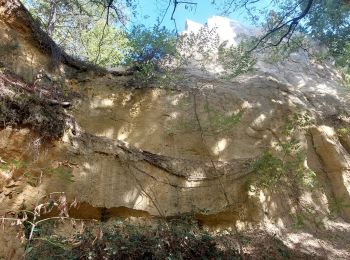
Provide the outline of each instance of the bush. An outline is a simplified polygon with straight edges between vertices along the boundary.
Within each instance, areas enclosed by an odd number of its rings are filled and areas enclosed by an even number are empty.
[[[229,79],[233,78],[237,76],[251,71],[256,63],[256,59],[251,55],[251,52],[247,51],[249,44],[243,43],[240,44],[236,47],[232,46],[228,47],[226,46],[226,42],[225,42],[219,46],[218,51],[218,61],[222,66],[224,70],[221,76],[224,78]]]
[[[139,25],[132,28],[131,32],[127,34],[129,48],[124,63],[125,65],[130,66],[143,81],[149,81],[158,75],[162,70],[162,65],[171,59],[175,58],[177,55],[176,43],[177,39],[175,34],[164,27],[160,28],[155,26],[151,29],[146,28],[145,26]]]
[[[217,243],[217,238],[200,228],[197,222],[193,218],[187,217],[182,217],[165,222],[161,221],[155,225],[134,225],[126,222],[118,221],[108,224],[102,225],[98,228],[88,227],[83,232],[77,233],[74,237],[46,236],[42,236],[38,239],[33,241],[30,251],[27,256],[27,259],[242,259],[237,249],[233,248],[220,248]],[[42,231],[46,228],[42,226]]]
[[[135,72],[135,78],[138,83],[148,83],[154,81],[158,83],[166,83],[163,85],[175,84],[178,80],[182,78],[181,68],[188,65],[193,64],[200,67],[204,72],[208,71],[208,67],[214,64],[221,65],[224,70],[219,76],[226,79],[231,79],[252,70],[256,62],[251,52],[247,51],[252,43],[248,41],[244,41],[236,47],[232,46],[227,46],[225,42],[221,44],[215,29],[211,29],[207,26],[203,26],[197,33],[193,32],[181,35],[177,37],[174,32],[169,31],[165,28],[154,27],[150,30],[144,26],[135,26],[127,36],[128,40],[128,49],[125,55],[124,64],[131,67]]]
[[[302,147],[300,140],[298,138],[298,134],[308,129],[308,127],[312,124],[312,120],[306,112],[305,114],[294,114],[292,119],[288,120],[285,125],[283,131],[285,135],[285,141],[279,140],[276,152],[271,149],[266,150],[260,157],[250,163],[250,167],[254,175],[253,186],[263,189],[266,188],[277,188],[282,181],[286,181],[290,184],[296,184],[297,187],[302,186],[311,189],[315,188],[317,184],[316,173],[304,165],[306,158],[306,152]],[[275,156],[277,151],[282,156]]]

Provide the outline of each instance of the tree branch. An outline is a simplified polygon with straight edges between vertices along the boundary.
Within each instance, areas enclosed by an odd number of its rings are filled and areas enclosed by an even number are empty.
[[[169,1],[173,1],[173,5],[174,5],[171,16],[171,19],[174,23],[175,28],[177,36],[178,34],[178,30],[176,21],[174,17],[174,15],[176,11],[178,5],[180,4],[184,4],[193,5],[197,6],[197,3],[196,2],[182,1],[175,0],[171,0]]]
[[[270,45],[273,46],[277,46],[287,37],[291,34],[293,34],[296,28],[300,21],[301,20],[308,14],[312,6],[314,0],[308,0],[308,1],[307,5],[303,11],[300,15],[289,20],[281,24],[280,23],[272,29],[269,31],[262,37],[259,40],[248,52],[252,52],[253,51],[270,36],[278,31],[279,31],[288,26],[287,30],[280,38],[276,43]]]

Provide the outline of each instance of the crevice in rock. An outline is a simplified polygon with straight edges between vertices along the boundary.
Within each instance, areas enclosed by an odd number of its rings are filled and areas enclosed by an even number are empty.
[[[101,221],[105,221],[112,218],[118,218],[125,219],[130,217],[134,217],[153,218],[147,211],[139,210],[134,209],[122,206],[118,207],[112,207],[110,208],[94,206],[89,203],[85,202],[79,202],[76,207],[70,207],[68,210],[68,214],[70,218],[75,219],[96,220]],[[54,209],[49,213],[40,215],[40,219],[45,219],[59,215],[58,209]]]
[[[350,155],[350,142],[346,139],[349,139],[349,137],[345,137],[339,136],[339,141],[342,146],[346,152]]]
[[[337,208],[340,207],[338,210],[342,213],[341,215],[346,219],[350,219],[350,210],[347,205],[350,201],[349,191],[347,187],[347,177],[349,169],[349,165],[347,153],[340,143],[340,141],[335,136],[334,132],[331,132],[335,130],[328,127],[315,127],[310,131],[312,136],[316,154],[319,156],[320,160],[324,166],[326,173],[332,188],[332,192],[334,196],[334,201],[337,205]],[[342,205],[338,205],[339,203]]]
[[[201,139],[204,146],[207,150],[207,155],[210,161],[212,167],[214,171],[216,176],[218,176],[218,171],[216,167],[212,157],[208,148],[208,145],[204,137],[204,133],[199,117],[197,109],[198,109],[197,106],[196,94],[193,94],[193,102],[195,119],[196,119],[200,132]],[[224,185],[222,182],[221,178],[218,178],[221,189],[222,192],[225,198],[227,205],[231,204],[228,196]],[[226,174],[225,170],[224,173],[225,174]]]
[[[120,140],[116,140],[105,137],[100,137],[90,134],[81,132],[75,136],[71,136],[71,141],[77,150],[87,153],[92,152],[104,155],[111,155],[116,156],[122,160],[132,162],[143,161],[171,175],[190,181],[194,181],[196,180],[201,181],[205,179],[210,180],[219,178],[223,176],[228,172],[236,178],[240,178],[250,172],[245,165],[248,159],[243,159],[227,162],[213,161],[208,166],[208,162],[202,161],[196,161],[185,159],[175,158],[167,156],[155,154],[147,151],[144,151]],[[204,178],[195,179],[191,178],[191,173],[199,169],[201,169],[208,175]]]
[[[314,138],[312,132],[308,133],[307,141],[311,143],[307,145],[311,146],[309,148],[316,157],[321,167],[322,168],[315,169],[311,167],[310,169],[316,172],[317,173],[322,173],[323,182],[324,184],[331,183],[331,179],[330,179],[328,174],[325,169],[325,163],[315,147]],[[336,197],[332,188],[327,186],[328,187],[324,187],[326,190],[326,192],[332,199]],[[319,178],[322,176],[318,176]]]

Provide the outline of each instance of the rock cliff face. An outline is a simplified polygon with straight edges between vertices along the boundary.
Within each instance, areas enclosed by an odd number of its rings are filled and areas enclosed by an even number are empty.
[[[221,80],[210,74],[201,74],[190,68],[186,71],[186,80],[174,89],[163,87],[148,87],[132,88],[128,86],[129,76],[117,76],[107,73],[99,74],[89,71],[82,72],[63,59],[56,70],[50,72],[50,58],[30,35],[31,19],[20,4],[11,9],[8,1],[0,1],[0,38],[7,40],[12,35],[17,35],[18,48],[15,59],[11,59],[7,53],[2,53],[1,60],[5,65],[16,69],[16,73],[27,79],[34,75],[33,71],[44,71],[54,79],[70,74],[63,82],[77,93],[73,106],[66,110],[67,127],[62,138],[54,141],[43,140],[33,131],[25,126],[3,128],[0,132],[0,156],[3,161],[0,179],[0,209],[2,213],[19,210],[24,204],[29,208],[34,206],[38,196],[56,192],[65,192],[69,201],[78,200],[83,206],[72,211],[71,216],[83,218],[100,218],[100,209],[106,209],[111,215],[134,216],[171,216],[193,212],[197,218],[207,225],[237,225],[241,228],[254,225],[286,227],[302,214],[309,222],[325,220],[331,215],[339,216],[350,222],[350,137],[349,92],[340,84],[340,78],[331,63],[317,64],[301,51],[280,63],[269,63],[264,58],[259,59],[255,71],[231,81]],[[278,175],[288,162],[294,162],[295,169],[287,169],[281,179],[272,186],[259,186],[268,168],[270,176]],[[12,87],[5,81],[0,81],[3,97]],[[24,167],[14,167],[12,160],[26,162]],[[27,18],[18,20],[12,16],[19,13]],[[274,165],[269,162],[278,161],[283,163]],[[28,67],[33,73],[28,75]]]

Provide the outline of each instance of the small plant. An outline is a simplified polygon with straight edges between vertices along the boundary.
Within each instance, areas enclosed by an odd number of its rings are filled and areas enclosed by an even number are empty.
[[[14,56],[19,49],[19,45],[17,40],[15,40],[8,43],[2,44],[0,46],[0,55],[3,56],[10,56],[10,55]]]
[[[23,225],[24,229],[24,236],[26,240],[26,245],[25,256],[31,255],[30,254],[34,249],[33,245],[36,240],[43,240],[40,236],[42,233],[42,225],[51,221],[54,220],[70,219],[68,213],[69,207],[76,207],[76,201],[71,202],[73,203],[68,203],[64,192],[54,192],[45,196],[38,198],[36,206],[33,210],[27,210],[25,205],[23,204],[21,209],[17,212],[10,215],[1,216],[0,219],[4,224],[4,221],[9,221],[13,225]],[[53,216],[45,217],[45,215],[50,213],[54,211],[54,210],[58,211],[57,216]]]
[[[61,165],[55,168],[47,167],[44,168],[38,167],[33,163],[29,163],[28,161],[14,159],[9,161],[0,163],[0,170],[6,172],[11,175],[16,171],[16,172],[20,171],[25,181],[29,184],[34,187],[38,186],[41,180],[41,175],[44,174],[55,177],[67,182],[74,182],[74,176],[72,173],[72,168],[69,163],[65,162],[60,162]]]
[[[322,227],[323,223],[323,216],[319,214],[318,213],[314,208],[313,206],[307,205],[306,206],[302,206],[302,208],[298,210],[298,212],[293,215],[294,219],[294,223],[293,226],[298,229],[305,227],[305,225],[312,225],[317,229]]]
[[[11,170],[17,170],[23,168],[25,168],[28,164],[28,162],[20,160],[14,159],[7,162],[3,162],[5,163],[0,164],[0,170],[8,171]]]
[[[286,175],[286,170],[283,161],[275,156],[269,151],[265,151],[258,159],[250,164],[250,166],[256,177],[254,183],[257,187],[262,188],[269,188],[276,185],[282,177]]]
[[[345,208],[349,208],[350,206],[345,200],[346,200],[345,197],[340,197],[342,198],[335,198],[328,203],[329,204],[329,208],[331,212],[331,213],[340,214],[341,214],[344,209]]]
[[[346,73],[343,73],[343,85],[348,89],[350,89],[350,74]]]
[[[306,114],[294,114],[291,120],[288,120],[282,132],[286,135],[286,141],[279,141],[276,148],[278,149],[282,156],[275,156],[276,152],[271,150],[267,150],[257,159],[250,163],[250,167],[255,177],[253,182],[255,187],[262,188],[267,188],[276,187],[279,182],[287,179],[311,189],[315,188],[317,184],[316,173],[304,165],[306,154],[302,148],[299,140],[297,137],[297,132],[301,130],[305,131],[310,126],[312,121],[310,116]]]
[[[215,110],[211,110],[209,114],[209,122],[211,130],[215,133],[219,133],[226,132],[230,130],[236,125],[240,122],[243,115],[243,110],[240,111],[236,113],[232,113],[231,115],[226,115],[219,112]]]
[[[222,66],[224,70],[220,76],[225,79],[231,79],[236,77],[239,75],[244,74],[248,72],[253,70],[255,63],[256,65],[256,60],[248,50],[249,44],[244,43],[244,42],[240,44],[236,47],[232,46],[228,47],[226,46],[227,42],[224,42],[219,46],[218,51],[218,61]]]
[[[29,259],[39,259],[44,255],[47,257],[54,257],[54,255],[59,255],[65,259],[150,259],[241,259],[240,253],[235,249],[229,247],[223,250],[217,246],[216,237],[200,228],[198,222],[189,216],[170,219],[167,221],[161,220],[156,224],[151,226],[147,225],[139,225],[121,221],[114,221],[109,224],[99,226],[97,230],[92,227],[87,227],[81,232],[76,234],[72,237],[61,237],[49,235],[33,241],[32,248],[28,255]]]
[[[336,130],[338,136],[341,137],[345,137],[349,135],[350,131],[350,129],[346,127],[343,127]]]
[[[228,46],[228,41],[220,43],[219,37],[215,28],[211,29],[206,25],[199,29],[196,33],[192,32],[182,35],[178,42],[178,47],[180,55],[180,65],[186,65],[190,64],[199,65],[203,72],[208,72],[208,66],[213,64],[222,65],[223,71],[217,75],[224,79],[232,79],[240,75],[248,72],[252,70],[256,62],[256,60],[248,50],[251,44],[251,42],[247,40],[243,41],[237,46]]]
[[[28,165],[30,164],[26,161],[22,160],[13,159],[8,161],[1,160],[0,167],[0,171],[4,172],[7,176],[11,176],[11,177],[17,172],[25,172]],[[25,173],[23,174],[25,177]]]
[[[51,175],[68,182],[74,182],[73,178],[74,178],[73,174],[72,173],[72,169],[70,167],[66,166],[61,166],[56,168],[50,169],[48,173]]]
[[[154,27],[150,30],[144,26],[134,26],[127,36],[128,40],[125,57],[122,63],[130,67],[134,72],[134,83],[139,85],[152,83],[161,86],[169,87],[169,85],[176,85],[177,82],[183,82],[184,78],[183,68],[191,64],[200,67],[203,72],[208,72],[208,66],[215,64],[223,66],[223,71],[219,76],[225,79],[231,79],[237,76],[252,70],[256,62],[251,53],[247,51],[250,44],[247,40],[236,47],[228,46],[226,42],[221,44],[217,33],[215,29],[211,29],[207,26],[203,26],[197,33],[191,32],[177,37],[174,32],[169,31],[163,27]]]
[[[291,119],[288,119],[284,127],[283,132],[286,136],[292,136],[298,130],[306,130],[313,124],[313,120],[311,116],[307,113],[294,113]]]
[[[294,228],[300,229],[304,227],[305,225],[305,218],[303,214],[301,213],[297,213],[293,216],[294,218],[294,222],[293,224]]]
[[[31,172],[27,171],[23,174],[23,176],[28,184],[34,187],[37,187],[40,181],[40,176],[36,173]]]

